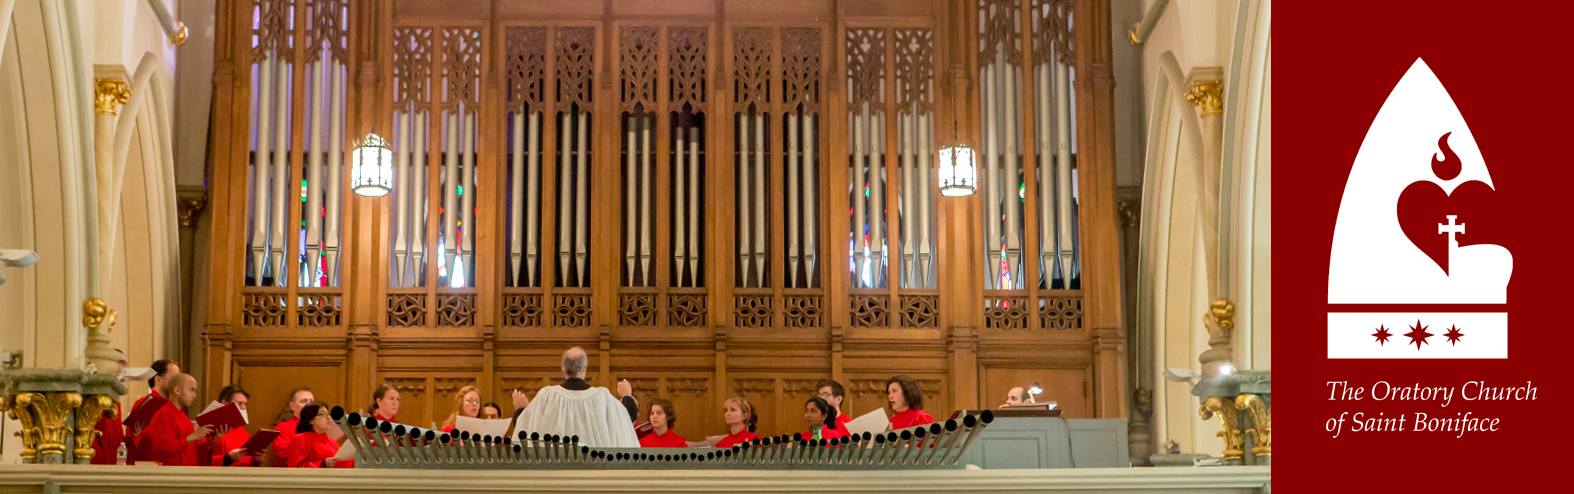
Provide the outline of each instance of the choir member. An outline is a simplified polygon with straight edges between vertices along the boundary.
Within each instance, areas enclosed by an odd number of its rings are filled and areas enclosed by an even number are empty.
[[[453,405],[451,412],[442,424],[442,432],[453,432],[456,428],[457,418],[461,415],[467,417],[476,418],[480,415],[481,401],[478,389],[472,385],[466,385],[458,390],[452,399]]]
[[[501,408],[496,402],[488,402],[483,404],[481,410],[480,418],[485,419],[497,419],[501,418]]]
[[[151,398],[158,398],[162,400],[167,400],[170,394],[169,388],[174,376],[180,375],[181,371],[177,362],[170,360],[156,360],[150,367],[154,370],[154,375],[148,379],[149,393],[135,401],[128,415],[135,414],[138,409]],[[131,424],[127,429],[124,435],[128,450],[128,464],[134,463],[136,459],[146,457],[146,452],[135,451],[142,442],[138,437],[144,432],[138,428],[146,424]],[[110,454],[115,454],[113,449]]]
[[[817,395],[827,401],[837,412],[836,417],[838,429],[846,431],[845,425],[852,420],[841,408],[845,397],[845,389],[838,381],[830,379],[825,379],[817,383]]]
[[[887,384],[888,396],[888,403],[894,415],[891,419],[891,428],[895,430],[934,422],[933,418],[923,410],[923,396],[921,388],[916,380],[904,375],[898,375],[889,379]]]
[[[275,438],[271,447],[274,460],[271,465],[278,466],[284,466],[283,458],[296,434],[301,415],[301,411],[306,405],[315,401],[314,395],[311,389],[306,387],[293,388],[289,395],[289,400],[276,418],[276,424],[274,428],[279,431],[279,435]]]
[[[814,439],[834,439],[847,436],[846,429],[838,426],[837,418],[838,414],[835,408],[821,396],[814,396],[805,401],[804,420],[809,429],[804,437]]]
[[[330,419],[325,406],[319,403],[310,403],[301,409],[295,437],[285,455],[286,466],[293,468],[353,468],[353,460],[341,460],[334,458],[340,448],[337,436],[342,435]]]
[[[640,446],[647,448],[687,448],[687,440],[672,430],[677,418],[672,403],[667,399],[655,399],[649,406],[647,413],[647,417],[652,429],[652,433],[640,439]]]
[[[138,453],[138,461],[154,461],[167,466],[198,466],[198,451],[213,432],[210,426],[196,426],[183,410],[195,401],[197,394],[197,380],[188,374],[176,374],[169,382],[170,397],[153,416],[144,430],[136,439],[140,444],[132,450]]]
[[[160,359],[154,362],[151,367],[155,373],[153,377],[148,379],[149,394],[138,399],[133,405],[132,410],[134,411],[150,397],[156,397],[168,399],[168,386],[171,379],[175,376],[181,374],[180,367],[176,361]]]
[[[737,444],[741,444],[759,438],[754,432],[757,422],[757,418],[749,402],[740,395],[733,395],[724,402],[724,421],[728,429],[728,434],[714,445],[718,448],[729,448]]]
[[[375,418],[381,422],[397,422],[396,417],[400,407],[400,395],[397,389],[390,385],[386,384],[377,387],[373,394],[373,401],[370,407],[370,413],[374,414]]]
[[[242,448],[251,436],[245,427],[237,427],[220,434],[211,444],[210,451],[205,463],[212,466],[256,466],[258,460]],[[249,393],[239,385],[232,384],[227,386],[220,391],[217,403],[221,405],[235,404],[244,418],[249,418],[247,413],[249,401]]]
[[[618,448],[638,447],[638,440],[632,421],[637,415],[637,409],[626,410],[632,397],[627,395],[621,404],[605,387],[591,387],[585,378],[589,358],[581,347],[572,347],[562,355],[562,368],[565,378],[562,384],[543,387],[513,423],[514,430],[554,434],[568,437],[577,435],[583,445],[595,448],[607,447]]]
[[[1024,388],[1020,386],[1014,386],[1008,390],[1008,392],[1005,403],[1001,408],[1020,405],[1023,401]]]
[[[96,433],[93,440],[94,454],[90,461],[91,464],[109,465],[117,464],[119,448],[126,443],[127,438],[122,421],[121,404],[117,399],[113,404],[113,409],[104,411],[104,414],[95,425]],[[123,351],[116,349],[121,372],[118,378],[121,382],[127,382],[157,375],[155,371],[147,370],[148,374],[139,376],[131,374],[127,360]],[[131,446],[127,444],[128,452]]]

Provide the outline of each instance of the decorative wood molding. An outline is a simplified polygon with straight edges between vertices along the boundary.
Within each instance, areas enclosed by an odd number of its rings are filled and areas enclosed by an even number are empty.
[[[658,28],[651,26],[625,26],[619,30],[619,59],[621,87],[620,95],[621,111],[631,114],[655,114],[656,89]]]

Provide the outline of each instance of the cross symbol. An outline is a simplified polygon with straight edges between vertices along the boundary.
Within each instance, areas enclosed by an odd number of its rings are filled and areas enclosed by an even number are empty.
[[[1465,233],[1466,224],[1462,223],[1456,223],[1457,215],[1446,215],[1447,220],[1447,224],[1441,223],[1437,224],[1438,228],[1438,234],[1447,234],[1450,248],[1457,248],[1458,244],[1455,235],[1457,234],[1461,235]]]

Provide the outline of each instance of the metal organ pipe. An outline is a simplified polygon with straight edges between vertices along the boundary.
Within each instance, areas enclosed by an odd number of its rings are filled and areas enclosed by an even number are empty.
[[[456,110],[448,112],[445,116],[444,135],[444,159],[442,171],[441,188],[442,207],[441,218],[441,256],[438,260],[441,265],[440,274],[445,273],[450,277],[454,276],[452,259],[457,255],[455,242],[457,197],[455,193],[459,162],[458,158],[460,133],[459,123],[461,110],[457,110],[457,105]]]
[[[804,175],[803,197],[798,203],[803,207],[806,220],[801,227],[804,240],[805,276],[801,287],[812,287],[816,271],[818,227],[817,205],[818,191],[816,179],[817,167],[815,148],[817,137],[816,126],[817,114],[805,111],[799,120],[803,126],[801,134],[803,150],[800,154]]]
[[[787,127],[787,148],[788,156],[786,166],[788,200],[796,202],[799,192],[799,171],[800,167],[799,154],[800,141],[798,123],[799,117],[797,112],[789,112],[786,117]],[[796,286],[796,275],[800,264],[799,237],[799,216],[798,207],[787,208],[788,217],[786,225],[788,254],[787,259],[787,286]]]
[[[523,256],[522,248],[524,241],[522,237],[524,220],[523,206],[526,201],[524,197],[525,181],[525,123],[523,111],[514,111],[511,117],[512,132],[509,142],[511,155],[510,164],[510,177],[509,219],[510,223],[509,246],[509,268],[505,285],[518,286],[524,284],[517,281]]]
[[[738,204],[739,231],[738,252],[740,272],[743,276],[743,286],[748,287],[759,286],[757,280],[750,279],[749,275],[753,270],[750,244],[752,239],[752,230],[750,223],[752,216],[749,211],[754,205],[750,198],[750,171],[751,165],[750,154],[753,144],[750,139],[749,125],[753,116],[741,113],[738,117],[738,140],[740,144],[740,154],[738,162],[738,175],[737,186],[739,199]]]
[[[932,114],[926,113],[918,118],[917,147],[919,169],[917,173],[918,186],[914,191],[919,204],[919,222],[915,229],[920,239],[918,246],[918,267],[923,287],[935,287],[933,271],[934,257],[931,237],[933,233],[930,220],[934,207],[935,193],[931,181],[935,175],[931,172],[931,125]]]
[[[765,156],[765,118],[763,114],[757,112],[753,115],[754,119],[755,152],[754,157],[755,171],[753,175],[754,196],[756,201],[753,211],[754,220],[751,224],[755,241],[752,242],[754,263],[756,271],[756,280],[764,280],[766,266],[765,227],[765,210],[770,201],[765,192],[766,175],[767,171]],[[762,281],[759,285],[764,286]]]
[[[1073,238],[1071,211],[1072,206],[1071,131],[1071,114],[1069,88],[1070,69],[1064,60],[1057,60],[1055,69],[1056,101],[1056,156],[1055,165],[1057,177],[1057,227],[1061,262],[1068,289],[1071,276],[1073,254],[1076,248]]]
[[[407,273],[405,286],[419,286],[424,282],[425,254],[426,243],[425,236],[427,226],[426,213],[428,206],[426,199],[429,191],[429,181],[426,163],[428,158],[427,153],[429,120],[430,112],[423,110],[415,114],[412,132],[414,165],[411,174],[410,206],[412,214],[409,230],[408,240],[413,261]]]
[[[557,193],[558,203],[557,207],[558,219],[557,232],[559,264],[558,268],[560,286],[574,286],[578,283],[570,284],[569,277],[574,274],[569,271],[573,254],[571,248],[572,240],[569,230],[572,226],[570,214],[572,200],[569,185],[573,180],[572,149],[570,145],[574,112],[564,111],[559,117],[558,133],[561,141],[558,150],[561,165],[557,177],[558,182]]]
[[[286,255],[285,225],[288,214],[286,205],[291,203],[289,157],[288,146],[291,115],[289,110],[292,99],[292,71],[290,62],[285,62],[277,66],[279,90],[277,102],[278,117],[275,121],[273,162],[274,188],[272,214],[272,233],[270,237],[270,251],[274,273],[274,286],[285,286],[287,275],[285,259]]]
[[[331,285],[337,286],[339,281],[338,274],[340,240],[339,236],[340,212],[343,190],[341,186],[341,167],[344,148],[344,108],[347,103],[345,88],[346,70],[341,62],[331,65],[332,87],[332,103],[330,107],[330,116],[327,178],[328,204],[326,212],[326,275]]]
[[[583,115],[581,110],[576,109],[574,113],[577,127],[575,152],[576,156],[576,197],[577,207],[574,212],[577,219],[575,233],[575,249],[576,269],[580,282],[579,286],[588,285],[588,277],[585,265],[588,257],[587,242],[588,219],[589,215],[588,188],[589,174],[587,142],[588,115]]]
[[[270,195],[266,192],[271,184],[270,179],[270,151],[273,109],[272,102],[274,56],[270,54],[258,66],[257,80],[259,88],[257,105],[258,113],[255,129],[255,149],[253,157],[253,175],[251,195],[253,199],[251,234],[251,252],[253,260],[253,285],[263,285],[263,278],[267,264],[267,229],[270,217]]]
[[[699,286],[697,270],[701,261],[698,240],[698,233],[702,227],[698,222],[699,200],[702,192],[699,188],[700,158],[699,150],[701,134],[698,127],[690,126],[688,130],[689,137],[688,144],[687,176],[688,180],[687,197],[688,202],[686,228],[686,236],[689,247],[688,269],[689,273],[689,282],[687,286]]]
[[[651,224],[654,219],[654,199],[652,191],[654,176],[652,140],[654,116],[647,113],[638,117],[640,136],[640,151],[639,155],[641,195],[640,233],[640,259],[641,285],[652,286],[650,265],[653,257],[652,253],[653,235]]]
[[[542,131],[541,122],[542,112],[531,110],[528,117],[526,157],[526,192],[518,197],[525,203],[525,219],[528,223],[525,231],[526,239],[526,280],[520,284],[526,286],[535,286],[535,274],[538,268],[538,255],[537,236],[539,229],[538,205],[540,172],[540,139]]]
[[[478,115],[473,109],[461,106],[462,110],[460,114],[463,130],[462,151],[459,171],[460,181],[450,185],[450,189],[461,186],[463,191],[460,196],[459,225],[459,255],[463,261],[456,273],[451,267],[450,278],[458,276],[462,282],[462,286],[472,286],[468,274],[475,267],[473,259],[476,229],[473,221],[475,193],[475,128]]]
[[[326,86],[324,73],[328,65],[325,57],[319,61],[308,64],[308,69],[311,99],[310,139],[308,145],[306,169],[303,178],[307,186],[307,202],[303,218],[307,223],[305,240],[306,252],[306,263],[299,276],[299,286],[309,287],[317,285],[316,271],[319,263],[322,222],[321,212],[322,204],[322,176],[321,171],[323,164],[323,114]]]
[[[674,196],[674,207],[681,211],[685,209],[688,191],[685,173],[687,173],[685,156],[688,151],[686,143],[686,127],[679,123],[673,130],[674,143],[672,161]],[[688,229],[684,221],[687,217],[681,213],[673,215],[673,255],[677,266],[673,281],[673,286],[687,286],[682,275],[688,267],[687,253],[688,244],[686,235]]]

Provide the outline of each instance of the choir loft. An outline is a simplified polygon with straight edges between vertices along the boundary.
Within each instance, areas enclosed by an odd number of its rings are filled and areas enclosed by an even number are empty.
[[[630,380],[640,392],[671,398],[692,417],[677,427],[690,437],[714,433],[722,400],[736,392],[758,402],[765,422],[786,429],[798,423],[798,398],[827,375],[850,383],[852,409],[872,409],[885,402],[884,380],[892,374],[913,374],[942,409],[987,407],[1009,387],[1040,379],[1070,417],[1123,416],[1126,397],[1110,120],[1109,60],[1107,6],[1048,0],[952,2],[712,1],[654,2],[371,2],[261,0],[219,6],[212,153],[214,223],[204,347],[210,388],[241,381],[263,402],[278,401],[296,383],[309,382],[327,396],[361,397],[382,381],[405,390],[405,420],[421,424],[441,418],[444,398],[462,385],[477,384],[488,399],[556,382],[556,355],[574,343],[593,350],[592,381]],[[350,149],[375,132],[392,151],[391,194],[375,198],[352,195]],[[977,192],[968,197],[941,197],[936,151],[954,142],[976,149]]]

